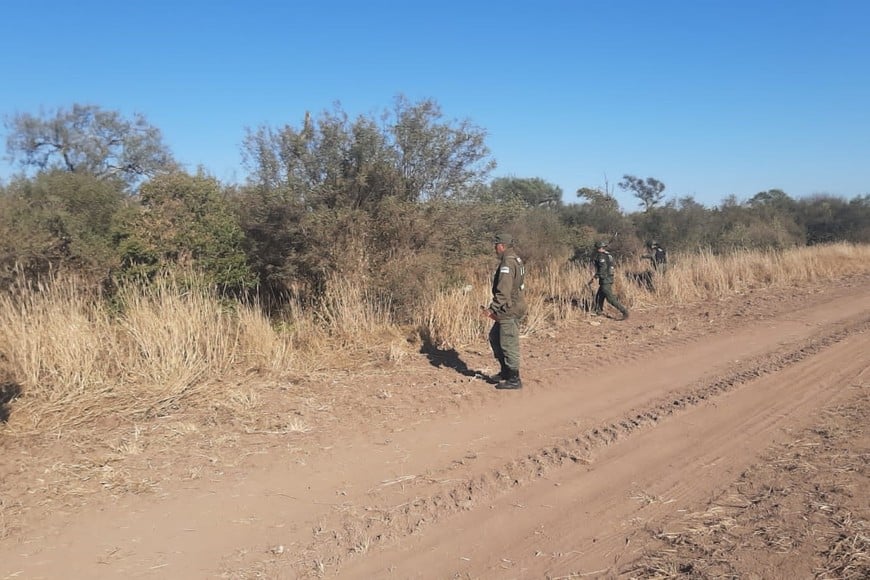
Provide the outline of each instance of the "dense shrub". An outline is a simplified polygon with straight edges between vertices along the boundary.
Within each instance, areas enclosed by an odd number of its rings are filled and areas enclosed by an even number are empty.
[[[19,178],[0,192],[0,287],[7,287],[13,280],[23,276],[30,279],[65,270],[74,270],[84,278],[94,280],[102,279],[108,270],[118,263],[114,249],[113,232],[117,217],[127,204],[122,183],[111,180],[101,180],[87,174],[51,171],[37,175],[34,179]]]
[[[206,284],[217,287],[226,292],[241,292],[254,288],[255,280],[247,263],[243,247],[244,235],[217,180],[202,174],[192,176],[182,173],[159,175],[141,187],[141,211],[128,214],[117,236],[121,266],[117,276],[126,279],[151,279],[159,270],[180,267],[197,271],[203,275]]]

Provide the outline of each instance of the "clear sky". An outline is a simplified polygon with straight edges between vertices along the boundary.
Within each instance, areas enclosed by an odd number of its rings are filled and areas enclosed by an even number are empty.
[[[0,115],[38,113],[78,103],[144,116],[161,130],[175,157],[193,172],[199,165],[224,182],[244,180],[240,148],[247,127],[299,125],[307,109],[315,115],[339,102],[351,116],[380,113],[401,93],[413,101],[430,97],[440,104],[447,119],[467,119],[488,132],[487,144],[499,165],[492,176],[539,177],[563,188],[565,202],[574,202],[579,187],[614,187],[625,173],[664,181],[666,199],[690,195],[710,207],[731,194],[744,201],[759,191],[780,188],[795,198],[823,192],[848,198],[870,193],[870,3],[866,0],[606,0],[392,1],[78,0],[8,1],[0,12]],[[623,209],[637,210],[637,199],[616,189]],[[14,169],[0,161],[0,179],[7,180]]]

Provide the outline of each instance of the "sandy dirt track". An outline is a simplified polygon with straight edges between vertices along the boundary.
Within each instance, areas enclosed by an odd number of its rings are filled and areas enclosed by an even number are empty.
[[[668,313],[639,311],[626,323],[605,319],[600,326],[582,325],[553,341],[539,340],[525,348],[524,390],[500,393],[459,365],[440,365],[434,356],[419,369],[350,380],[356,395],[391,408],[354,412],[351,402],[341,415],[340,426],[308,438],[276,437],[251,443],[251,461],[221,477],[165,483],[156,494],[123,496],[72,511],[45,514],[0,544],[0,578],[286,578],[309,577],[378,578],[561,578],[638,576],[636,562],[649,556],[653,530],[666,529],[687,514],[705,509],[779,444],[787,443],[820,421],[821,409],[862,404],[870,383],[870,281],[863,277],[821,292],[810,289],[694,307],[682,315],[692,321],[673,325]],[[415,387],[414,400],[376,396],[401,390],[404,382]],[[777,577],[769,562],[755,566],[759,578]],[[464,354],[470,363],[488,364],[486,352]],[[866,484],[856,500],[867,510]],[[419,377],[432,386],[419,389]]]

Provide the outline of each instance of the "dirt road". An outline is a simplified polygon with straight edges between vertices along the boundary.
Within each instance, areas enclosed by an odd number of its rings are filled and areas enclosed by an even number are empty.
[[[672,314],[638,311],[627,324],[606,319],[599,327],[582,325],[550,342],[541,339],[526,349],[525,389],[517,392],[497,392],[485,381],[464,376],[448,366],[424,364],[418,376],[434,377],[432,400],[418,387],[414,400],[402,405],[390,399],[415,372],[359,379],[357,391],[390,407],[390,414],[354,413],[353,408],[334,409],[342,425],[309,441],[288,436],[246,451],[257,455],[245,469],[221,477],[166,484],[155,494],[126,496],[73,513],[51,513],[0,544],[0,578],[261,578],[332,577],[355,578],[539,578],[628,577],[638,574],[632,563],[649,555],[653,533],[707,507],[778,444],[788,443],[821,420],[821,409],[862,404],[870,382],[870,285],[865,277],[819,293],[808,290],[695,306],[674,324]],[[868,491],[865,485],[857,501],[866,508]],[[486,360],[480,351],[466,358]]]

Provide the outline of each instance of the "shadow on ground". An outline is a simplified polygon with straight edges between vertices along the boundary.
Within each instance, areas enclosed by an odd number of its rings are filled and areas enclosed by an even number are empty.
[[[452,348],[448,349],[441,349],[435,346],[428,335],[424,335],[420,351],[420,353],[425,355],[431,365],[440,368],[442,367],[452,369],[464,376],[480,378],[492,384],[498,383],[481,371],[471,369],[461,358],[456,350]]]

